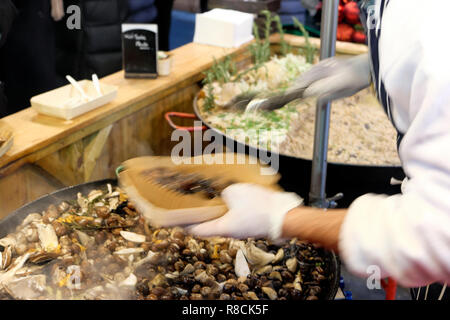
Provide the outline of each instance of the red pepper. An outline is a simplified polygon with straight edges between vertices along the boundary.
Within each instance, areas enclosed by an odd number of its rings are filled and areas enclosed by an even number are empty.
[[[346,22],[350,23],[351,24],[355,24],[360,23],[360,16],[359,18],[360,11],[358,6],[356,2],[348,2],[344,7],[344,14]]]
[[[338,10],[338,23],[341,23],[343,21],[344,17],[344,6],[340,4],[339,3]]]
[[[353,34],[355,31],[351,26],[345,23],[340,23],[342,24],[338,24],[337,29],[337,40],[342,41],[351,41],[352,39]]]
[[[355,31],[352,36],[352,41],[358,43],[366,43],[366,36],[364,32],[360,31]]]

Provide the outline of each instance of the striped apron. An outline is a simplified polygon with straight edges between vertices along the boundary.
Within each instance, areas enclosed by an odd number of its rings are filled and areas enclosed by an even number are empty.
[[[361,15],[361,21],[368,21],[364,26],[368,37],[368,41],[370,56],[372,76],[372,80],[378,100],[384,109],[389,119],[397,130],[397,147],[399,147],[403,137],[403,135],[397,128],[392,116],[391,106],[392,106],[390,97],[385,88],[383,80],[380,75],[379,54],[379,41],[382,29],[381,27],[383,16],[383,14],[387,8],[390,0],[379,0],[379,14],[376,20],[374,19],[375,9],[374,0],[364,0],[359,2]],[[447,284],[443,285],[439,284],[434,284],[424,287],[411,289],[412,298],[416,300],[450,300],[450,294],[447,289]]]

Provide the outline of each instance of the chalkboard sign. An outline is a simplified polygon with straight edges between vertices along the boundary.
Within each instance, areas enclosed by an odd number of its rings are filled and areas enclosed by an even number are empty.
[[[158,29],[156,24],[122,24],[123,65],[126,78],[157,78],[157,63],[158,41]]]

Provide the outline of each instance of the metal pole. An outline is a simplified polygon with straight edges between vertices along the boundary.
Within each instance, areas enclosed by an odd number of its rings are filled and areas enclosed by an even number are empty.
[[[328,208],[331,204],[326,198],[326,194],[325,190],[326,184],[327,162],[328,141],[329,131],[330,109],[331,105],[330,101],[323,101],[319,99],[317,102],[314,144],[311,177],[311,184],[309,198],[310,205],[322,208]],[[322,60],[334,56],[335,54],[337,23],[338,19],[338,8],[339,0],[324,0],[322,8],[321,25],[321,35],[320,58]]]

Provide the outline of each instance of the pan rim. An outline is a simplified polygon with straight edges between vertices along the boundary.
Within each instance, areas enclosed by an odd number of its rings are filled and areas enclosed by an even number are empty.
[[[17,228],[17,220],[21,221],[29,214],[33,212],[25,210],[35,205],[59,194],[66,193],[69,191],[77,192],[82,188],[88,188],[91,186],[104,186],[111,183],[114,187],[118,185],[118,179],[103,179],[66,187],[42,196],[37,199],[30,202],[15,210],[4,218],[0,220],[0,239],[9,233],[4,234],[2,227],[10,222]],[[325,287],[327,291],[323,296],[323,300],[334,300],[338,290],[341,271],[340,270],[340,266],[341,266],[339,258],[334,251],[324,249],[325,257],[329,259],[330,267],[330,277]],[[68,199],[59,199],[62,201],[68,201]]]
[[[260,147],[253,146],[243,142],[238,141],[227,135],[222,131],[212,126],[207,122],[205,121],[200,112],[198,105],[198,101],[200,93],[199,91],[195,96],[193,102],[193,109],[195,114],[200,121],[206,126],[210,129],[216,132],[222,136],[241,145],[243,145],[247,148],[255,149],[259,151],[260,150],[267,153],[268,152],[276,154],[280,156],[311,162],[313,160],[297,156],[290,155],[283,153],[271,151]],[[362,164],[345,163],[341,162],[327,161],[327,163],[339,167],[344,166],[350,166],[369,169],[371,168],[382,169],[397,169],[402,168],[402,165],[384,165]]]

